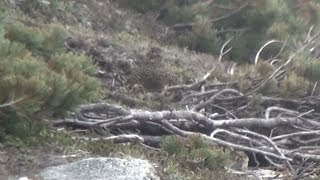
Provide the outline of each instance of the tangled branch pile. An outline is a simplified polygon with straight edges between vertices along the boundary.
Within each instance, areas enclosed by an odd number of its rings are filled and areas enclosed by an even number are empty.
[[[250,157],[250,161],[254,161],[257,167],[264,160],[274,167],[289,172],[295,178],[300,178],[318,171],[317,165],[320,159],[319,143],[320,125],[319,119],[320,107],[320,96],[311,95],[296,99],[258,95],[256,93],[272,80],[285,81],[289,73],[293,70],[295,57],[305,50],[318,48],[319,34],[311,35],[311,29],[305,43],[285,60],[278,60],[274,59],[264,62],[271,66],[272,71],[266,73],[264,77],[259,79],[251,79],[252,87],[248,87],[245,91],[239,91],[241,80],[224,83],[217,83],[217,81],[210,81],[218,65],[212,68],[202,79],[190,84],[186,84],[164,87],[161,93],[162,97],[177,93],[182,94],[176,109],[155,111],[150,111],[139,109],[127,109],[123,107],[108,103],[91,104],[79,106],[71,118],[55,121],[55,126],[66,125],[74,128],[93,129],[101,133],[105,131],[110,132],[103,139],[121,143],[125,142],[138,141],[149,146],[158,147],[160,136],[175,135],[186,137],[197,135],[207,142],[238,150],[245,151]],[[272,40],[266,43],[256,54],[255,65],[259,64],[259,53],[267,46],[277,41]],[[222,61],[222,57],[230,51],[230,49],[225,50],[229,40],[222,47],[218,61]]]

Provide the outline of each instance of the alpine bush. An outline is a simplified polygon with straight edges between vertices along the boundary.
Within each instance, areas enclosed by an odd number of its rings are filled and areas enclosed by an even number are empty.
[[[102,94],[102,90],[98,81],[93,76],[97,70],[97,68],[89,57],[82,55],[71,54],[66,52],[63,45],[67,33],[62,26],[54,25],[50,25],[45,28],[34,28],[28,27],[22,24],[7,24],[3,19],[0,23],[0,116],[0,140],[4,140],[7,134],[17,135],[22,137],[33,131],[31,123],[40,122],[45,118],[49,118],[52,116],[60,116],[80,104],[91,101],[98,100]]]

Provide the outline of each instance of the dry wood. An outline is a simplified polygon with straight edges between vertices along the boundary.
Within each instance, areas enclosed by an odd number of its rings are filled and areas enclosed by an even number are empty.
[[[257,155],[261,155],[270,165],[286,171],[292,175],[292,179],[303,177],[319,170],[316,165],[320,162],[320,153],[319,149],[320,141],[318,137],[320,133],[320,97],[306,97],[297,99],[263,96],[259,97],[259,104],[257,108],[251,104],[255,97],[254,93],[263,87],[272,78],[281,78],[287,75],[287,71],[291,68],[290,63],[296,54],[300,53],[303,49],[316,46],[319,33],[313,36],[310,29],[306,43],[295,52],[285,61],[271,59],[269,62],[278,61],[280,65],[272,63],[277,68],[262,80],[253,80],[254,87],[247,93],[240,92],[236,87],[240,83],[236,81],[227,83],[209,83],[209,78],[218,65],[214,65],[204,76],[194,83],[171,86],[166,86],[161,93],[164,98],[168,93],[183,92],[183,97],[179,102],[176,109],[156,111],[151,111],[144,109],[132,109],[109,103],[96,103],[79,106],[68,118],[54,121],[55,126],[67,126],[76,129],[92,129],[98,132],[105,132],[103,138],[89,139],[85,137],[83,139],[95,141],[103,140],[117,143],[132,142],[139,142],[154,147],[159,147],[161,136],[177,135],[183,138],[195,135],[210,143],[253,154],[253,159],[260,164],[261,159]],[[230,51],[231,47],[225,50],[231,39],[222,46],[217,62],[222,62],[222,58]],[[255,62],[258,63],[260,51],[270,44],[279,41],[271,40],[261,47],[256,56]],[[283,51],[284,45],[279,52]]]

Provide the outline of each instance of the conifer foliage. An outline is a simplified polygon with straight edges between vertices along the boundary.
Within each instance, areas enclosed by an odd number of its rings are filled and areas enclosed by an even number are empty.
[[[52,115],[60,115],[71,109],[76,105],[98,99],[102,93],[99,82],[93,76],[98,69],[87,56],[67,53],[63,46],[64,40],[67,36],[67,32],[61,26],[55,25],[51,25],[45,28],[34,28],[28,27],[22,24],[10,24],[6,23],[3,12],[1,12],[0,31],[0,128],[0,140],[4,138],[6,134],[18,134],[26,136],[21,132],[30,133],[30,124],[36,120],[41,120]],[[28,130],[22,131],[27,128]]]

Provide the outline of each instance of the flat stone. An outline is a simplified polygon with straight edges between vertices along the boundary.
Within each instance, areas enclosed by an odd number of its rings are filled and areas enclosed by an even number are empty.
[[[69,180],[73,179],[80,180],[135,180],[157,180],[161,179],[156,175],[156,172],[154,168],[148,161],[139,159],[129,158],[131,159],[109,158],[102,157],[98,158],[91,158],[85,159],[62,165],[49,167],[45,169],[39,174],[42,180]]]

